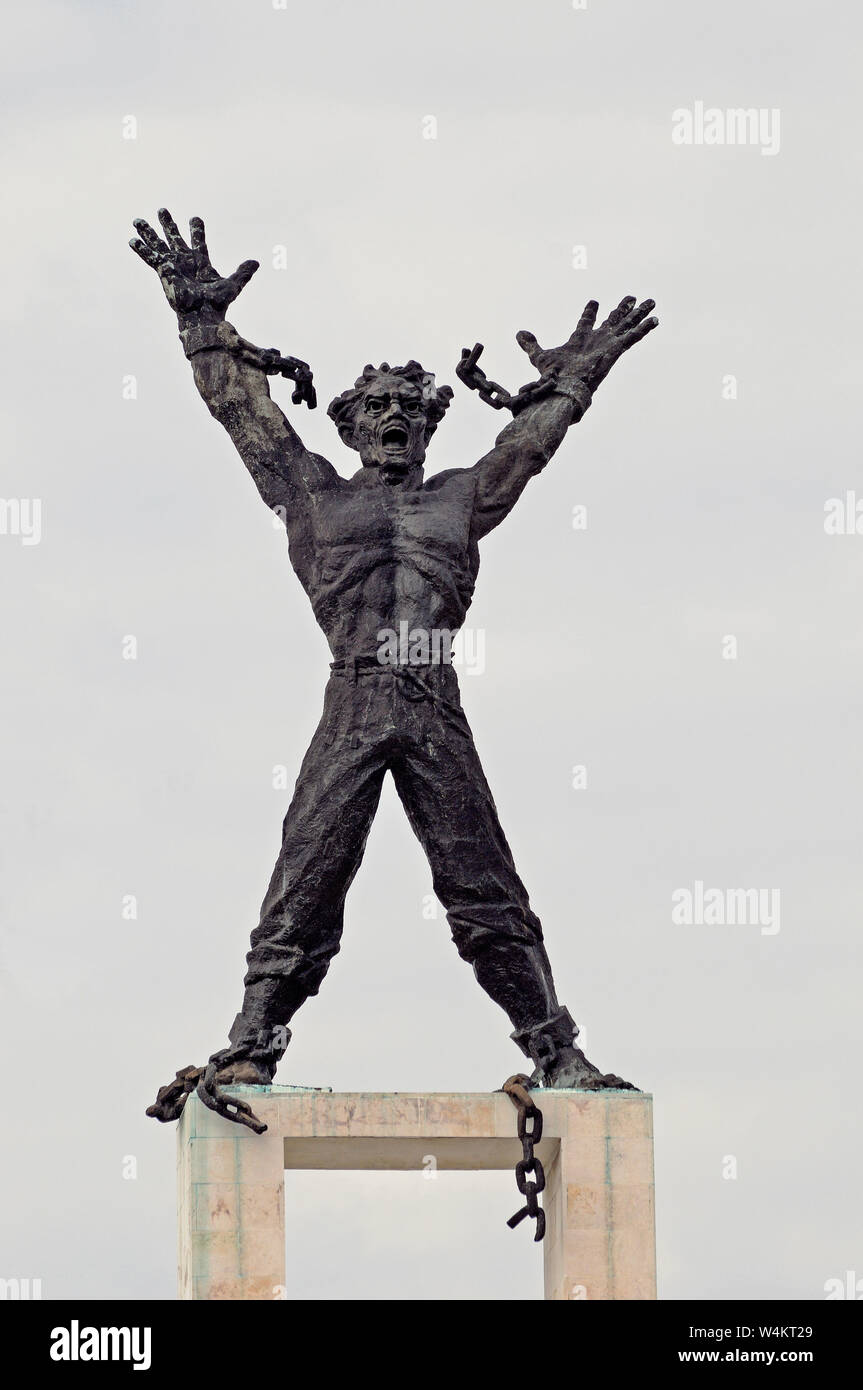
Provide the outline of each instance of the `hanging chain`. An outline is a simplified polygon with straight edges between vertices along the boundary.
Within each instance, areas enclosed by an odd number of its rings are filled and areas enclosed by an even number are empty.
[[[522,1073],[509,1077],[501,1089],[509,1096],[518,1111],[517,1133],[523,1147],[523,1158],[515,1165],[515,1176],[518,1189],[525,1199],[525,1205],[508,1220],[507,1224],[512,1230],[528,1216],[536,1222],[534,1241],[541,1242],[545,1234],[546,1224],[545,1212],[538,1202],[539,1194],[545,1189],[545,1176],[543,1166],[533,1150],[542,1137],[543,1121],[541,1112],[535,1104],[528,1089],[529,1078]]]

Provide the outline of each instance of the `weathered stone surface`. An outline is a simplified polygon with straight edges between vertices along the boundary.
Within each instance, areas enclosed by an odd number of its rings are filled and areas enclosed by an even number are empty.
[[[271,1116],[268,1132],[257,1138],[204,1108],[198,1096],[190,1098],[178,1127],[179,1298],[184,1299],[274,1299],[285,1282],[284,1168],[420,1170],[431,1153],[439,1169],[512,1169],[522,1150],[515,1136],[516,1111],[506,1096],[478,1094],[338,1094],[277,1088],[247,1088],[246,1097]],[[636,1092],[582,1093],[557,1089],[538,1092],[544,1123],[538,1153],[546,1169],[546,1188],[542,1199],[548,1222],[544,1245],[545,1295],[548,1299],[651,1299],[656,1297],[651,1096]]]

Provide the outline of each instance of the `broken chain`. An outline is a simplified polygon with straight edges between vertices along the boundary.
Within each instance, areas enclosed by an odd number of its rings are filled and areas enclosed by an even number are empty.
[[[455,369],[457,377],[470,389],[478,392],[480,399],[495,409],[508,408],[515,417],[527,406],[549,394],[556,386],[555,378],[551,375],[543,376],[538,381],[522,386],[514,396],[499,384],[489,379],[478,365],[478,359],[483,350],[483,345],[477,342],[472,349],[463,348],[460,360]]]
[[[546,1226],[545,1212],[538,1202],[538,1197],[545,1187],[545,1175],[542,1163],[534,1152],[534,1147],[542,1138],[543,1121],[541,1112],[535,1104],[528,1090],[529,1078],[522,1073],[509,1077],[501,1089],[508,1095],[518,1111],[517,1133],[523,1147],[523,1158],[515,1165],[515,1176],[518,1189],[525,1199],[525,1205],[506,1222],[512,1230],[528,1216],[536,1222],[534,1241],[539,1243],[544,1238]]]
[[[247,1126],[257,1134],[265,1132],[268,1126],[259,1120],[246,1102],[228,1096],[216,1081],[217,1062],[210,1061],[205,1067],[186,1066],[177,1072],[174,1080],[158,1090],[156,1101],[146,1109],[146,1114],[164,1123],[179,1119],[191,1094],[196,1093],[205,1106],[229,1120]]]
[[[277,348],[257,349],[243,341],[237,355],[254,366],[257,366],[268,375],[280,375],[294,382],[295,387],[290,398],[295,405],[305,403],[311,410],[316,407],[317,400],[312,371],[308,364],[301,359],[290,356],[284,357]]]

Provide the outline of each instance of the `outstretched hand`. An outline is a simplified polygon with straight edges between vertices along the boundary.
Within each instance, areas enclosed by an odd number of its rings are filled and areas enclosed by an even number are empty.
[[[206,243],[204,224],[200,217],[190,219],[190,245],[185,241],[168,210],[159,209],[158,217],[165,234],[164,241],[144,219],[135,219],[133,224],[140,235],[128,242],[132,249],[157,272],[170,305],[180,317],[194,315],[204,322],[215,322],[224,318],[227,307],[239,294],[259,267],[259,261],[245,260],[231,276],[223,277],[212,267]]]
[[[533,334],[522,330],[516,336],[517,343],[527,354],[533,366],[543,375],[563,375],[578,378],[593,392],[605,377],[617,359],[658,325],[658,318],[648,316],[656,305],[650,298],[636,307],[635,296],[626,296],[598,328],[594,327],[599,306],[596,300],[587,303],[575,330],[564,345],[551,349],[543,349]]]

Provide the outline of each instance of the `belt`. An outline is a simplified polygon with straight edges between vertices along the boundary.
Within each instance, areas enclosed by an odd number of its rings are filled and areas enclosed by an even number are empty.
[[[416,668],[408,665],[380,661],[377,656],[359,655],[333,661],[329,666],[333,674],[345,676],[351,685],[356,685],[358,670],[369,671],[383,674],[390,673],[399,684],[400,693],[411,702],[420,702],[427,699],[441,711],[442,715],[457,727],[462,728],[463,715],[460,708],[433,690],[417,673]],[[422,670],[439,670],[445,663],[424,664]]]

